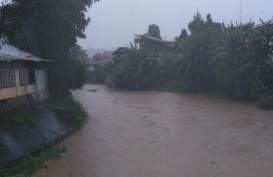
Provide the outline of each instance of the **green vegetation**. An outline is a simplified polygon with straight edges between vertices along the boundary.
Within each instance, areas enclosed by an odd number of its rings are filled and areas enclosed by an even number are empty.
[[[163,39],[162,38],[160,34],[160,29],[158,25],[152,24],[153,25],[149,25],[148,34],[148,36],[154,37],[159,39]]]
[[[152,41],[141,39],[139,40],[140,48],[135,47],[131,43],[131,47],[127,48],[124,52],[115,58],[114,64],[108,64],[105,68],[106,73],[112,75],[115,88],[123,89],[140,90],[147,89],[156,88],[167,80],[175,78],[176,73],[175,68],[174,57],[174,53],[169,49],[165,48],[165,44],[156,40]],[[149,26],[148,32],[149,36],[161,39],[160,34],[160,28],[154,24]]]
[[[181,81],[173,81],[158,87],[158,90],[163,91],[171,92],[180,93],[190,93],[190,91],[185,84]]]
[[[20,109],[15,109],[11,111],[7,111],[6,116],[8,120],[9,121],[13,123],[20,124],[34,124],[32,116],[30,115],[26,112]]]
[[[269,109],[273,103],[271,96],[265,93],[272,93],[273,87],[273,26],[265,23],[261,27],[256,28],[253,22],[242,24],[235,24],[225,25],[221,23],[214,22],[210,14],[208,14],[205,19],[198,12],[188,24],[189,34],[186,29],[182,29],[180,36],[175,38],[174,47],[165,46],[157,47],[157,43],[145,40],[141,41],[140,49],[136,49],[132,47],[128,49],[128,55],[117,65],[112,67],[115,86],[128,89],[140,89],[156,87],[165,84],[158,89],[183,93],[187,92],[194,93],[199,93],[212,96],[218,96],[226,98],[244,101],[253,101],[260,95],[256,101],[258,105],[263,108]],[[161,35],[158,25],[150,25],[148,32],[155,36]]]
[[[60,146],[53,146],[46,149],[40,153],[36,155],[29,155],[24,158],[21,160],[20,160],[12,166],[11,167],[3,168],[0,167],[0,177],[10,177],[16,174],[22,173],[25,177],[29,177],[33,175],[35,171],[39,170],[43,168],[46,168],[45,162],[52,159],[56,159],[54,160],[61,158],[64,153],[66,152],[65,148],[64,148]]]
[[[50,97],[53,102],[58,102],[64,99],[69,93],[69,89],[74,89],[81,88],[87,79],[86,74],[86,70],[84,66],[81,62],[86,55],[85,51],[80,48],[76,43],[78,38],[85,38],[84,30],[85,30],[90,20],[85,14],[87,8],[91,7],[94,2],[99,0],[68,0],[64,1],[32,0],[12,0],[12,3],[0,7],[0,34],[5,34],[7,37],[10,43],[21,49],[34,54],[42,58],[53,60],[53,61],[48,68],[48,80]]]
[[[154,75],[153,71],[155,70],[157,64],[154,58],[149,57],[151,56],[153,51],[147,49],[143,50],[138,50],[132,46],[131,46],[126,55],[123,56],[118,65],[114,65],[111,72],[112,72],[113,78],[115,84],[114,84],[117,88],[126,89],[131,89],[135,90],[151,88],[155,81],[154,80]]]
[[[75,116],[77,124],[79,128],[83,126],[84,122],[85,123],[88,116],[88,115],[85,110],[85,109],[82,104],[77,101],[78,100],[73,99],[72,95],[71,95],[64,100],[64,101],[57,103],[47,105],[52,109],[55,110],[63,110],[70,111],[74,114],[72,115]]]
[[[259,107],[263,109],[270,110],[272,110],[273,108],[273,94],[260,94],[256,100],[255,99],[255,104]]]

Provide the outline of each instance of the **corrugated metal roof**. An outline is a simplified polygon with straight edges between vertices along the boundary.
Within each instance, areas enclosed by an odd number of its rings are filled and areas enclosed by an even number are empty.
[[[0,61],[10,62],[13,61],[26,61],[43,62],[48,62],[52,60],[50,60],[42,59],[33,55],[33,54],[28,53],[18,49],[18,48],[15,47],[7,44],[3,45],[2,44],[0,51]]]
[[[270,20],[266,21],[259,24],[255,25],[255,28],[258,28],[263,26],[267,24],[272,25],[273,25],[273,18]]]
[[[156,41],[164,43],[172,43],[172,41],[163,40],[161,39],[146,35],[141,35],[135,34],[135,36],[144,38]]]

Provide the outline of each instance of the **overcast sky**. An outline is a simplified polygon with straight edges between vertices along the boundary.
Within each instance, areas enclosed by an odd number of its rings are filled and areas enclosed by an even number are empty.
[[[165,39],[172,40],[180,34],[182,28],[187,28],[188,24],[193,18],[197,11],[198,10],[205,18],[207,13],[211,14],[214,21],[228,23],[238,21],[240,21],[240,0],[99,0],[101,1],[96,3],[88,10],[87,15],[91,18],[91,22],[86,30],[86,39],[80,39],[79,43],[84,49],[92,48],[113,50],[120,46],[130,45],[134,38],[133,34],[142,34],[146,33],[150,24],[155,24],[159,25],[161,32],[161,36]],[[265,21],[273,18],[273,0],[242,0],[242,23],[247,22],[251,19],[258,24],[261,17]],[[4,0],[0,0],[1,3]]]
[[[240,0],[99,0],[101,1],[94,4],[87,14],[91,18],[91,22],[86,30],[86,34],[87,38],[83,40],[79,40],[79,44],[84,48],[94,47],[95,48],[114,49],[120,46],[130,45],[134,38],[133,34],[141,34],[146,33],[150,24],[155,24],[159,25],[161,31],[161,35],[164,39],[171,40],[180,34],[182,28],[187,28],[188,24],[192,19],[197,10],[205,17],[207,13],[211,14],[214,21],[228,23],[238,21],[240,20]],[[242,0],[242,22],[247,22],[251,19],[258,24],[260,18],[267,20],[271,19],[273,15],[273,0]]]

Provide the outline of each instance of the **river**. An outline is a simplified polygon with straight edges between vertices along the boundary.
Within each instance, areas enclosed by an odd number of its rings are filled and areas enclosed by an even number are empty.
[[[84,127],[63,142],[68,151],[61,160],[48,163],[48,169],[42,170],[36,173],[35,177],[273,177],[273,112],[259,110],[254,105],[247,103],[242,103],[218,99],[207,98],[202,96],[196,96],[154,91],[117,91],[106,88],[102,85],[87,85],[81,90],[76,91],[72,94],[85,106],[90,116],[87,123]],[[96,92],[89,91],[97,88]]]

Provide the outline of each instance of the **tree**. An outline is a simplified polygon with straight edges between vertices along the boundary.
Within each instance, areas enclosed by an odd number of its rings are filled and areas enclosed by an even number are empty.
[[[273,63],[270,57],[272,50],[271,46],[273,39],[273,29],[269,25],[265,25],[260,29],[254,29],[254,23],[250,22],[244,25],[234,26],[231,24],[224,34],[222,40],[222,44],[217,47],[215,51],[215,57],[211,62],[214,66],[216,70],[217,76],[222,85],[222,89],[232,96],[239,99],[246,100],[252,99],[260,92],[272,92],[273,84]]]
[[[202,18],[201,14],[197,13],[189,24],[188,27],[191,33],[191,36],[186,36],[185,30],[182,30],[183,33],[176,41],[177,52],[178,72],[182,79],[187,85],[191,89],[198,92],[202,92],[210,90],[214,85],[215,75],[209,61],[213,58],[212,49],[222,31],[221,24],[213,23],[210,14],[207,15],[207,22]]]
[[[135,48],[131,44],[131,49],[130,47],[127,51],[127,55],[125,55],[118,59],[119,60],[120,60],[119,64],[115,65],[113,65],[112,72],[115,87],[117,88],[137,90],[150,88],[154,86],[158,77],[159,72],[157,66],[157,62],[155,59],[155,55],[154,57],[155,52],[153,49],[149,48],[142,48],[139,50]]]
[[[158,25],[152,24],[153,25],[149,25],[148,34],[148,36],[154,37],[159,39],[163,39],[162,38],[160,35],[160,29]]]
[[[91,19],[85,17],[85,13],[88,7],[90,7],[95,0],[67,0],[63,1],[47,0],[12,0],[12,3],[4,6],[1,9],[0,29],[7,35],[11,43],[24,50],[44,58],[53,60],[53,63],[49,69],[49,84],[51,99],[57,101],[63,99],[67,94],[69,90],[81,87],[85,83],[75,79],[79,77],[71,77],[77,75],[75,72],[81,68],[80,63],[71,54],[72,49],[76,47],[77,38],[85,38],[84,31]]]

